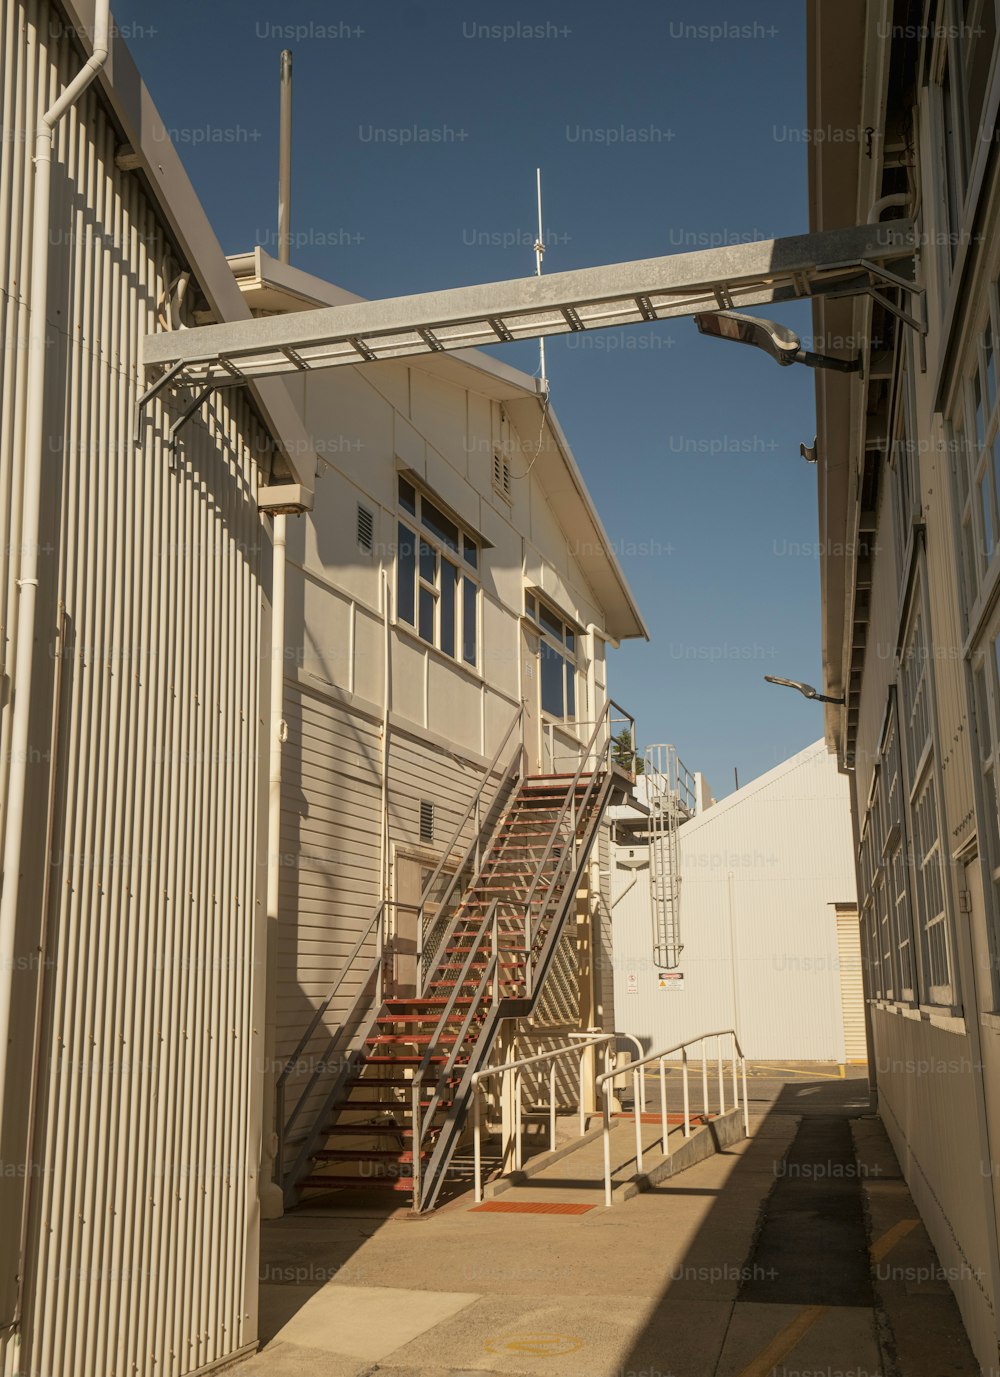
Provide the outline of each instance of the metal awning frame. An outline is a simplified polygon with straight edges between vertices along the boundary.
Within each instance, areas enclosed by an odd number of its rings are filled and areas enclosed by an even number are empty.
[[[142,361],[151,376],[162,370],[139,401],[139,411],[170,382],[197,387],[230,386],[264,377],[370,362],[432,355],[445,351],[689,316],[703,310],[734,309],[821,295],[874,294],[879,283],[918,290],[911,280],[890,272],[884,264],[914,256],[916,241],[911,221],[898,221],[743,244],[549,275],[304,311],[147,335],[142,342]],[[902,313],[907,323],[922,331],[922,323]]]

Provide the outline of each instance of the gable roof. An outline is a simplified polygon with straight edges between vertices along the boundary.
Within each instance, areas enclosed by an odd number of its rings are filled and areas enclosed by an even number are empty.
[[[574,556],[604,612],[606,630],[615,641],[650,636],[563,430],[537,379],[477,349],[463,349],[402,360],[404,364],[501,402],[522,434],[540,434],[539,450],[532,464],[574,549]],[[275,313],[354,303],[365,298],[276,259],[259,246],[250,252],[230,257],[229,264],[238,286],[257,310]],[[349,365],[362,371],[382,367],[379,363]]]

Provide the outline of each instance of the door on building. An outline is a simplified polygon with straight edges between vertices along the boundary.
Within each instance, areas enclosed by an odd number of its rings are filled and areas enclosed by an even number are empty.
[[[529,775],[542,773],[540,680],[539,665],[540,633],[526,620],[521,621],[521,694],[524,705],[523,740],[526,755],[525,772]]]
[[[417,989],[417,946],[420,899],[437,866],[437,860],[425,855],[413,855],[397,852],[394,861],[394,885],[395,895],[393,941],[392,945],[393,959],[387,977],[387,987],[391,984],[391,993],[397,997],[415,996]],[[435,923],[441,912],[439,903],[454,873],[454,866],[445,865],[435,882],[434,893],[425,905],[424,914],[425,943],[434,930]]]
[[[844,1036],[844,1055],[846,1064],[866,1064],[868,1058],[865,1020],[859,916],[856,906],[836,905],[836,922],[841,1002]]]

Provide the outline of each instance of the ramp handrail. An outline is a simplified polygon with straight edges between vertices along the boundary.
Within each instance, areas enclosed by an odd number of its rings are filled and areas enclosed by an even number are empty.
[[[738,1064],[741,1073],[743,1122],[745,1136],[750,1136],[746,1081],[746,1061],[735,1030],[733,1028],[701,1034],[630,1063],[625,1071],[608,1070],[597,1078],[597,1086],[602,1098],[604,1159],[605,1205],[612,1206],[612,1196],[610,1152],[611,1097],[605,1088],[608,1081],[631,1072],[633,1079],[634,1111],[637,1171],[641,1172],[643,1167],[641,1069],[656,1061],[659,1065],[662,1150],[664,1158],[669,1156],[665,1060],[680,1051],[682,1061],[684,1137],[689,1139],[691,1123],[687,1049],[700,1043],[702,1047],[702,1069],[703,1113],[707,1121],[709,1110],[708,1067],[706,1043],[715,1038],[718,1069],[719,1115],[726,1113],[726,1100],[723,1064],[722,1038],[731,1038],[731,1053],[734,1109],[740,1109],[740,1086],[737,1070]]]
[[[590,1048],[604,1044],[606,1069],[613,1049],[608,1045],[618,1034],[606,1033],[582,1038],[566,1046],[484,1068],[474,1074],[471,1081],[473,1112],[475,1201],[482,1202],[482,1144],[480,1084],[489,1078],[514,1072],[514,1112],[513,1135],[514,1170],[520,1170],[523,1164],[522,1123],[522,1068],[549,1063],[549,1100],[550,1150],[555,1149],[556,1125],[555,1073],[556,1062],[571,1055],[580,1055],[579,1080],[580,1091],[579,1102],[580,1136],[586,1132],[585,1088],[584,1084],[585,1052]]]

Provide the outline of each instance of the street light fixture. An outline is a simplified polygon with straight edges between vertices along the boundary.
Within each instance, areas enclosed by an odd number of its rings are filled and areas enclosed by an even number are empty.
[[[777,685],[793,688],[800,692],[806,698],[815,701],[837,705],[843,705],[846,700],[842,697],[832,697],[820,693],[812,686],[803,682],[775,676],[764,676],[766,682]]]
[[[813,368],[821,368],[850,373],[859,372],[862,365],[861,352],[853,359],[841,359],[805,350],[798,335],[789,328],[776,322],[733,311],[697,313],[693,317],[701,334],[754,346],[765,351],[783,367],[799,362]]]

